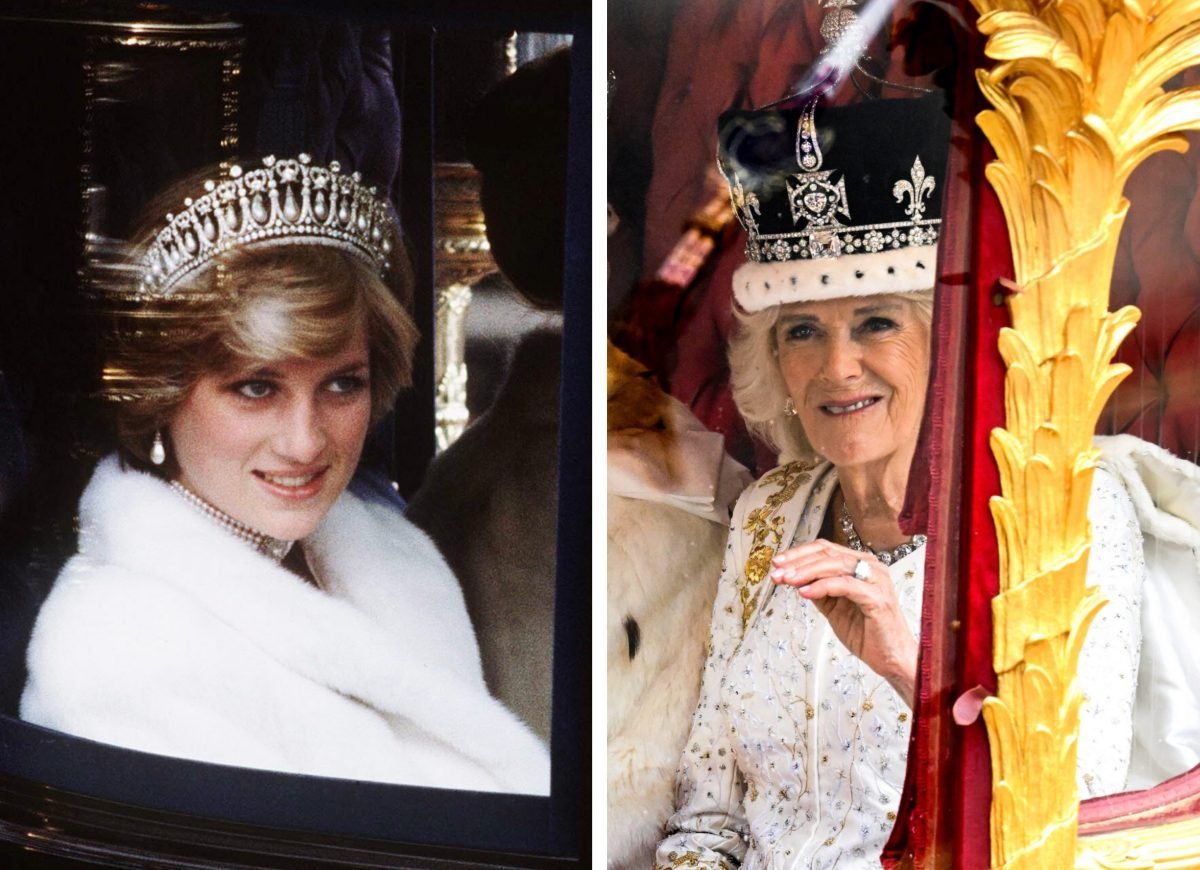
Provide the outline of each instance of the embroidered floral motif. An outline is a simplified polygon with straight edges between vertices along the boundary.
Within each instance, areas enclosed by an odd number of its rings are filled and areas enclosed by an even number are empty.
[[[669,864],[659,864],[655,870],[677,870],[677,868],[698,868],[706,865],[702,864],[703,858],[698,852],[690,851],[682,853],[670,852],[668,856]],[[721,868],[733,868],[722,856],[720,863]]]
[[[745,521],[744,530],[751,534],[750,550],[739,586],[739,596],[742,606],[742,626],[743,632],[751,617],[757,590],[769,571],[772,558],[783,542],[783,517],[776,515],[781,507],[793,497],[800,486],[810,479],[815,463],[793,462],[782,466],[763,477],[758,486],[779,486],[778,490],[767,497],[763,505],[750,512]]]

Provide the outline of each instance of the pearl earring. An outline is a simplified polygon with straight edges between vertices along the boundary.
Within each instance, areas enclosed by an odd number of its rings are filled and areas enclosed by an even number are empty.
[[[153,464],[160,467],[165,461],[166,457],[166,453],[160,430],[156,430],[150,453],[150,459]]]
[[[796,410],[792,399],[790,396],[785,400],[783,411],[785,416],[796,416]]]

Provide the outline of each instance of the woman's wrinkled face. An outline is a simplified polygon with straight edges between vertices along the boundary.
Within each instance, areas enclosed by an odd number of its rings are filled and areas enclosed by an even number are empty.
[[[801,425],[814,450],[840,467],[871,463],[898,455],[910,457],[915,447],[925,399],[929,369],[929,328],[912,302],[901,295],[882,295],[790,304],[782,308],[776,327],[778,363]]]
[[[264,364],[254,363],[225,372],[205,373],[191,390],[169,425],[171,445],[180,469],[179,482],[206,501],[255,530],[286,540],[297,540],[313,532],[351,479],[359,459],[371,416],[369,352],[366,328],[362,325],[339,353],[315,360],[295,358]]]

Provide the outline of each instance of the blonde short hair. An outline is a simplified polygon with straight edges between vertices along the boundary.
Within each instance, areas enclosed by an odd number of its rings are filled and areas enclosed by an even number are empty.
[[[412,383],[412,354],[420,336],[410,315],[374,268],[346,251],[299,242],[293,245],[248,246],[228,251],[173,288],[171,296],[140,303],[122,313],[110,338],[105,370],[106,390],[122,400],[116,404],[117,436],[122,457],[134,466],[170,477],[178,471],[168,450],[168,462],[155,468],[148,459],[155,432],[165,427],[198,379],[205,373],[224,371],[237,366],[294,358],[319,359],[339,352],[365,324],[369,348],[372,424],[387,414],[400,390]],[[412,292],[409,274],[398,257],[399,268],[391,274],[402,283],[402,292]]]
[[[782,306],[776,305],[758,312],[748,313],[734,305],[736,328],[728,349],[733,398],[749,432],[778,452],[780,463],[800,459],[813,460],[816,455],[797,418],[785,410],[788,393],[778,362],[776,327]],[[932,319],[934,290],[897,294],[912,303],[920,320],[928,327]]]

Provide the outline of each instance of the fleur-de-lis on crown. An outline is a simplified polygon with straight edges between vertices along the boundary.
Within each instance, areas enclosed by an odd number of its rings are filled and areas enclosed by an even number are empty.
[[[753,192],[746,193],[735,171],[733,181],[730,187],[731,201],[742,225],[752,237],[757,236],[758,232],[757,223],[754,218],[755,213],[761,215],[761,207],[757,195]]]
[[[911,181],[904,179],[897,181],[893,188],[893,194],[897,202],[902,202],[906,193],[910,198],[910,202],[905,208],[905,212],[914,223],[920,219],[926,207],[925,198],[931,195],[935,187],[935,179],[931,176],[927,177],[919,156],[915,159],[911,172]]]

